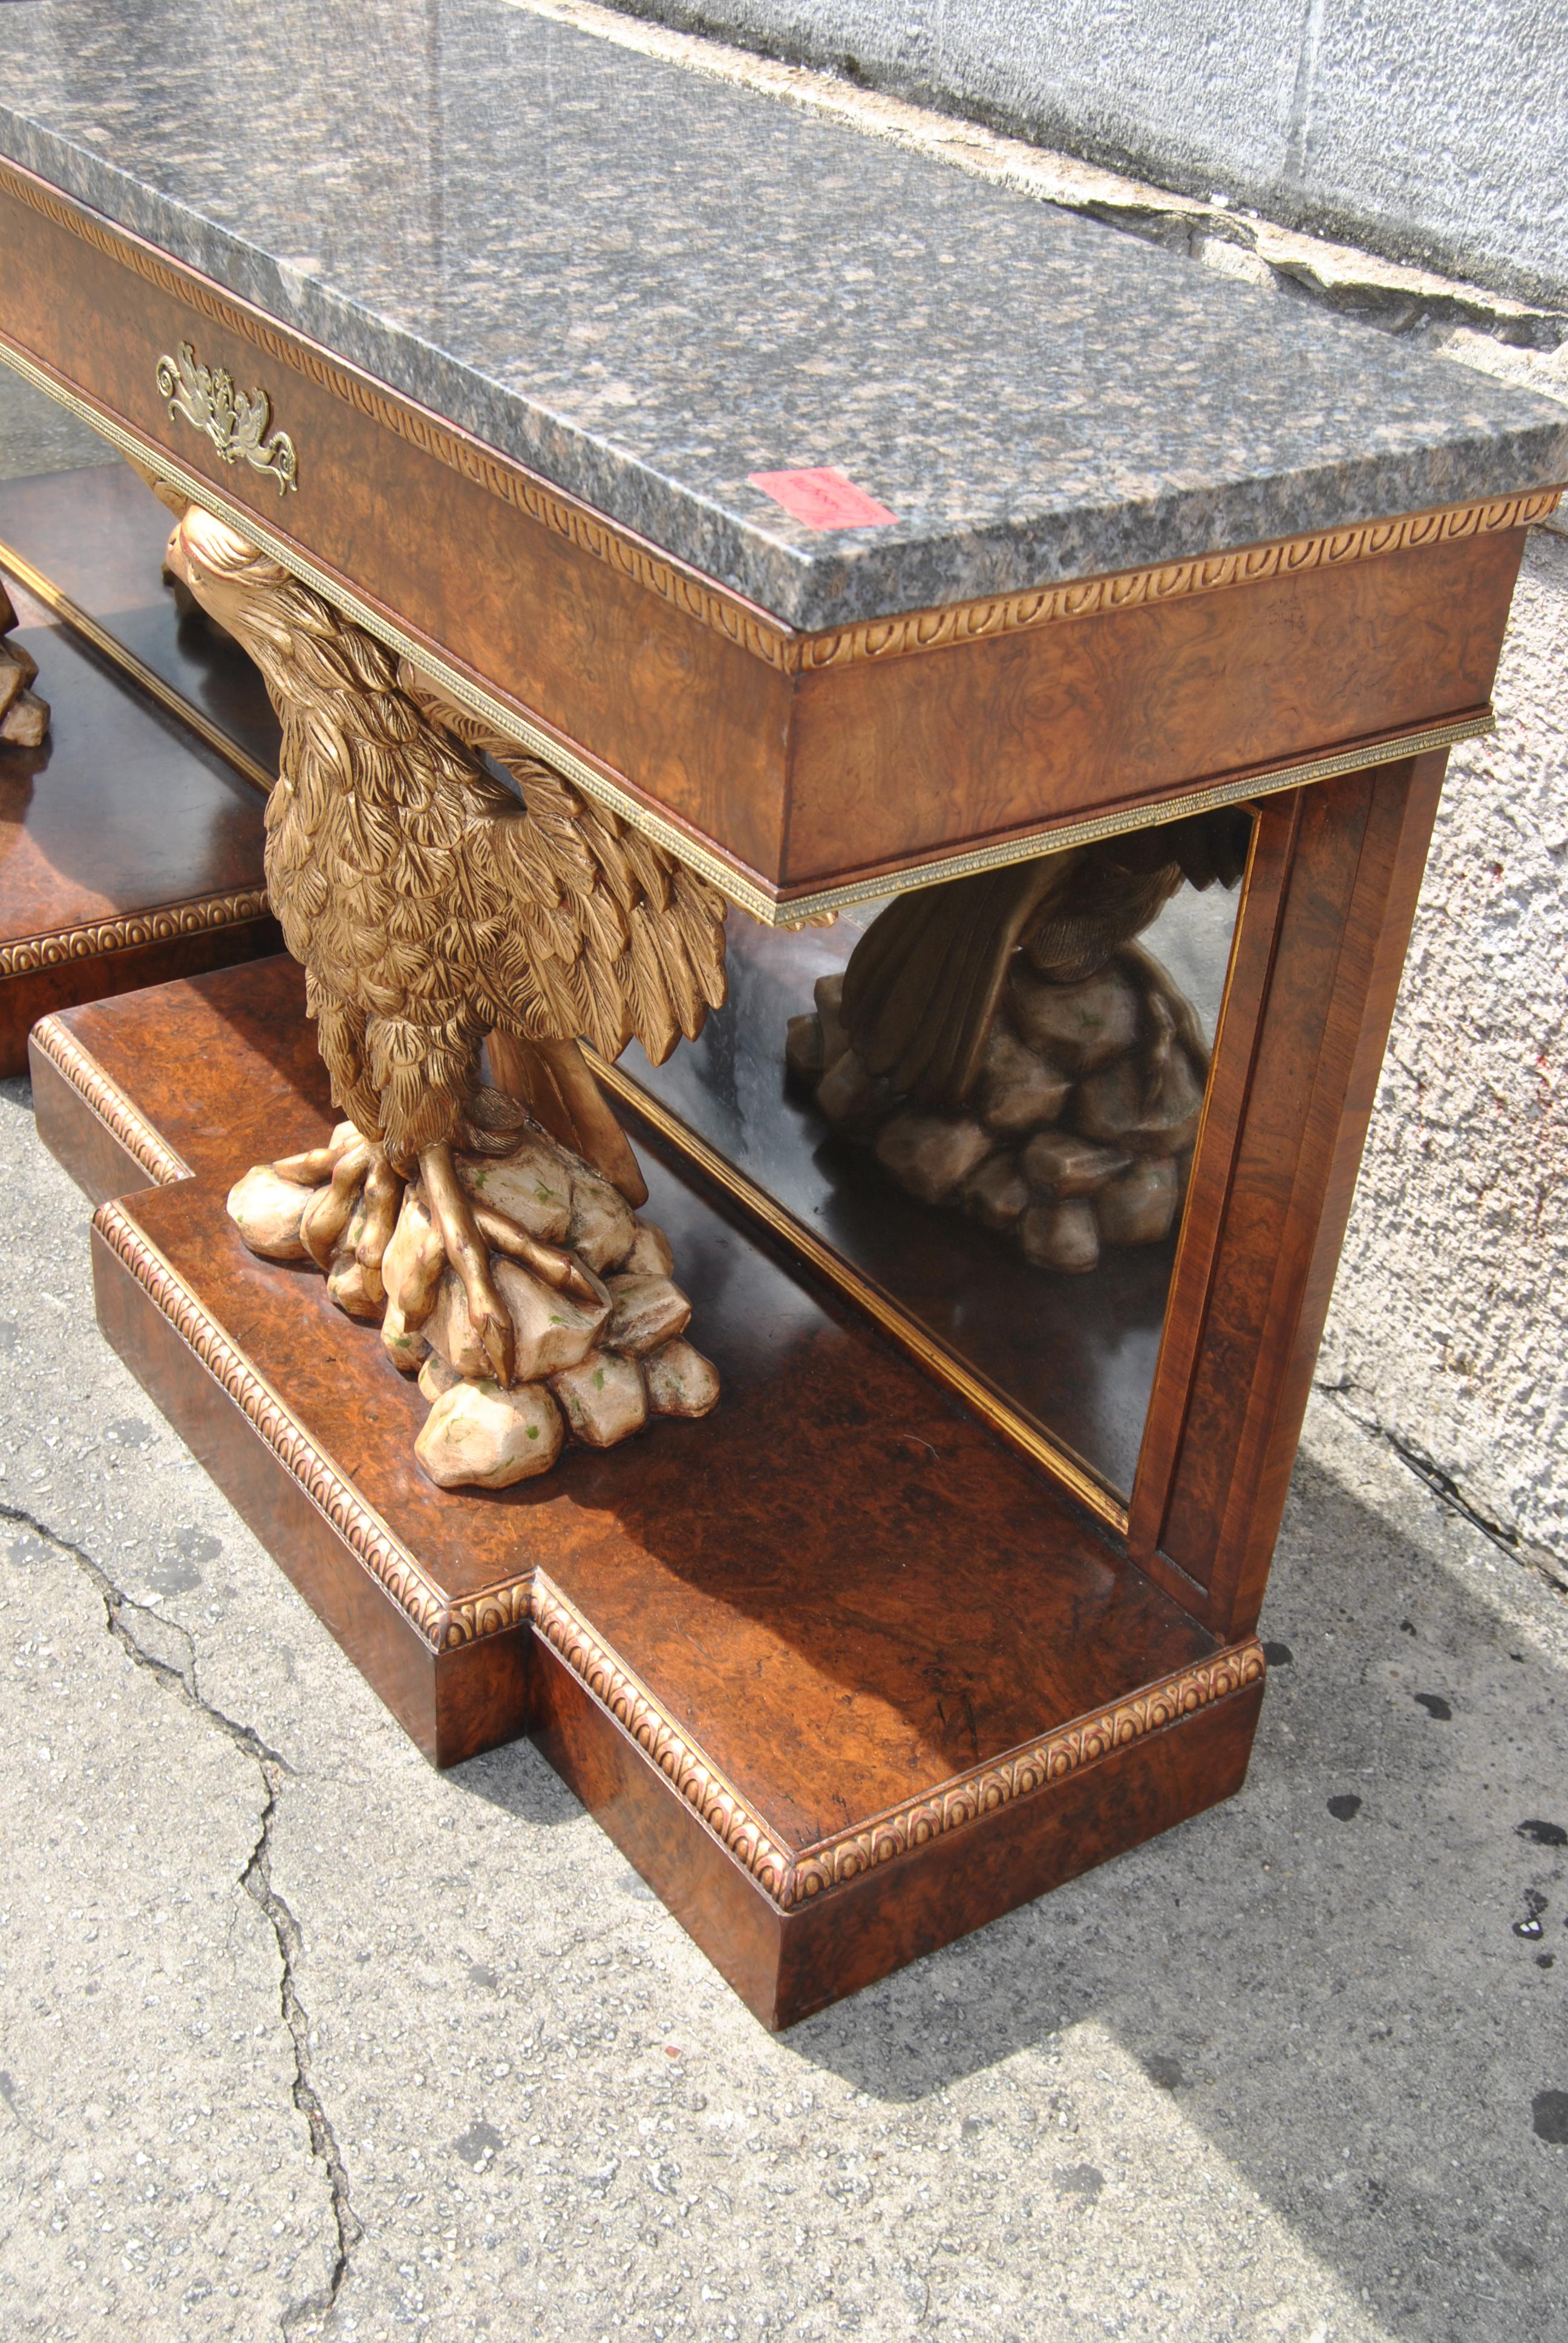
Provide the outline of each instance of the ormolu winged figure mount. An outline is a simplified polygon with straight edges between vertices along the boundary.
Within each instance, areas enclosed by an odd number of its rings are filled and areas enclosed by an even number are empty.
[[[633,1218],[648,1193],[632,1152],[581,1054],[582,1039],[613,1061],[634,1035],[658,1062],[725,1000],[723,901],[715,890],[566,781],[445,699],[409,667],[222,522],[192,506],[170,538],[168,568],[257,664],[284,729],[279,776],[266,817],[267,890],[289,949],[307,970],[307,1001],[344,1121],[326,1146],[246,1174],[229,1207],[251,1249],[280,1259],[315,1259],[349,1314],[380,1321],[387,1351],[435,1403],[416,1450],[438,1483],[504,1486],[549,1467],[570,1431],[600,1447],[639,1429],[649,1413],[700,1414],[718,1398],[714,1372],[682,1338],[689,1312],[661,1232]]]

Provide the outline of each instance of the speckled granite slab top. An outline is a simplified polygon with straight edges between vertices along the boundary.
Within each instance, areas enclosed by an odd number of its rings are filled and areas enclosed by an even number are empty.
[[[797,626],[813,628],[1070,578],[1568,479],[1568,410],[1245,287],[1101,226],[752,93],[649,59],[501,0],[275,0],[261,7],[188,0],[35,0],[9,9],[0,151]],[[750,484],[752,474],[832,468],[895,518],[892,524],[812,529]]]

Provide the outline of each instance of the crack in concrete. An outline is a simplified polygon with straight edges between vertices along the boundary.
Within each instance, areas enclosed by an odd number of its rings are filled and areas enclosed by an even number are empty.
[[[92,1583],[105,1606],[106,1630],[136,1664],[177,1689],[181,1697],[259,1765],[272,1764],[286,1774],[292,1771],[280,1753],[274,1750],[249,1726],[231,1718],[202,1694],[196,1680],[195,1645],[189,1631],[174,1619],[127,1596],[84,1548],[23,1508],[0,1500],[0,1522],[28,1532],[70,1559]],[[176,1665],[136,1637],[133,1630],[136,1621],[145,1621],[166,1635],[174,1635],[185,1650],[186,1665]]]
[[[286,2339],[301,2332],[303,2321],[329,2317],[348,2271],[349,2258],[364,2231],[353,2209],[347,2177],[335,2134],[312,2079],[308,2016],[296,1986],[295,1966],[303,1940],[297,1921],[272,1883],[270,1863],[272,1832],[276,1812],[280,1769],[276,1762],[264,1759],[261,1768],[268,1791],[258,1836],[241,1884],[273,1928],[281,1964],[280,2003],[295,2056],[294,2105],[307,2121],[313,2152],[327,2172],[337,2247],[326,2288],[286,2309],[279,2323]]]
[[[183,1625],[126,1595],[83,1547],[25,1509],[0,1500],[0,1523],[25,1531],[68,1559],[89,1579],[104,1605],[106,1628],[133,1663],[164,1683],[258,1765],[266,1793],[259,1832],[239,1884],[266,1918],[273,1933],[280,1965],[280,2007],[294,2054],[293,2104],[307,2122],[312,2154],[326,2167],[337,2247],[326,2287],[284,2309],[279,2325],[286,2341],[303,2331],[302,2321],[329,2317],[347,2273],[349,2258],[364,2229],[353,2210],[347,2177],[333,2128],[312,2079],[308,2016],[297,1990],[295,1970],[303,1938],[298,1923],[271,1880],[271,1844],[282,1782],[294,1769],[252,1727],[235,1720],[202,1695],[197,1684],[194,1639]],[[137,1640],[136,1624],[147,1623],[180,1640],[186,1664],[177,1666]]]
[[[1356,1387],[1347,1375],[1342,1381],[1315,1380],[1314,1389],[1337,1402],[1363,1434],[1388,1446],[1397,1458],[1447,1510],[1455,1513],[1511,1560],[1538,1574],[1558,1593],[1568,1594],[1568,1577],[1562,1576],[1556,1555],[1521,1538],[1518,1530],[1486,1514],[1466,1495],[1461,1484],[1418,1445],[1371,1416],[1361,1414],[1350,1396]]]
[[[1543,1550],[1524,1544],[1515,1528],[1494,1521],[1473,1503],[1455,1479],[1417,1445],[1387,1430],[1382,1435],[1397,1457],[1441,1503],[1462,1517],[1511,1559],[1533,1569],[1559,1592],[1568,1594],[1568,1581],[1558,1575],[1552,1565],[1554,1559]]]

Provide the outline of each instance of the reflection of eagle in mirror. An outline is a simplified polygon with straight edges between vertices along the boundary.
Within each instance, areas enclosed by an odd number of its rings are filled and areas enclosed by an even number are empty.
[[[579,1037],[614,1061],[634,1035],[659,1062],[725,999],[723,902],[717,892],[551,770],[439,697],[414,670],[223,524],[191,508],[170,539],[169,569],[258,665],[284,727],[279,775],[266,813],[266,885],[290,950],[307,969],[307,999],[336,1098],[361,1138],[294,1161],[285,1176],[331,1177],[341,1210],[312,1216],[312,1252],[340,1234],[363,1191],[369,1247],[377,1266],[417,1167],[481,1340],[503,1383],[511,1375],[513,1326],[490,1275],[489,1250],[509,1252],[555,1286],[574,1292],[583,1274],[571,1254],[540,1243],[495,1211],[474,1207],[453,1167],[453,1148],[499,1153],[515,1144],[528,1110],[542,1127],[640,1204],[647,1193],[631,1151],[582,1057]],[[498,1090],[480,1081],[480,1050],[487,1045]]]
[[[1182,884],[1234,886],[1244,870],[1251,827],[1249,814],[1227,808],[901,895],[869,925],[845,968],[840,1014],[849,1041],[868,1075],[887,1078],[892,1091],[930,1110],[953,1111],[964,1105],[975,1085],[1012,957],[1020,949],[1046,980],[1070,985],[1091,976],[1151,922]]]

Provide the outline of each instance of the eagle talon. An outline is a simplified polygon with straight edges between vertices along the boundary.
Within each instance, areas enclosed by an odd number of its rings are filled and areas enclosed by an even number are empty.
[[[292,1184],[313,1190],[330,1181],[342,1159],[362,1141],[359,1133],[350,1125],[345,1125],[326,1145],[272,1161],[269,1168],[276,1176]]]
[[[379,1273],[386,1251],[396,1228],[403,1200],[404,1182],[380,1147],[374,1151],[364,1182],[366,1213],[365,1224],[356,1250],[356,1257],[365,1270]]]
[[[601,1287],[574,1253],[533,1237],[508,1215],[485,1204],[472,1207],[476,1227],[490,1249],[513,1258],[554,1290],[564,1292],[590,1310],[602,1306],[607,1299]]]
[[[481,1316],[475,1307],[474,1295],[468,1295],[470,1315],[482,1346],[494,1370],[498,1382],[505,1388],[509,1388],[513,1381],[515,1369],[515,1332],[510,1317],[498,1299],[498,1318],[492,1313]]]
[[[307,1209],[301,1225],[300,1237],[311,1257],[325,1272],[330,1268],[333,1252],[349,1222],[372,1160],[372,1142],[360,1138],[344,1151],[332,1172],[330,1184],[321,1191]]]
[[[427,1199],[449,1262],[462,1283],[474,1328],[500,1383],[509,1386],[515,1362],[515,1332],[510,1316],[490,1276],[488,1248],[477,1223],[475,1210],[458,1180],[449,1145],[440,1144],[422,1151],[420,1163]]]

